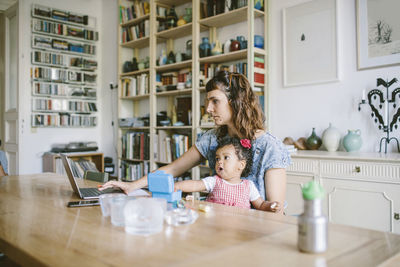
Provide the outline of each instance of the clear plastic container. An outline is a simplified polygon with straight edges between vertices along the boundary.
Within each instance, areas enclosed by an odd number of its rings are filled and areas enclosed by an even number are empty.
[[[163,220],[165,212],[167,208],[167,204],[165,199],[149,198],[137,198],[137,199],[128,201],[125,206],[124,210],[125,224],[125,231],[130,234],[139,235],[149,235],[161,232],[163,228]]]

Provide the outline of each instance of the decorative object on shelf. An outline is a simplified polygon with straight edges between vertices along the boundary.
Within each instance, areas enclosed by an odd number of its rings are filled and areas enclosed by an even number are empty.
[[[187,75],[187,79],[185,83],[186,88],[191,88],[192,86],[192,72],[190,71]]]
[[[216,5],[215,9],[216,15],[224,13],[225,9],[225,2],[224,0],[220,0],[218,1],[214,1],[216,2],[215,5]]]
[[[398,31],[398,18],[396,12],[389,12],[389,10],[399,10],[399,2],[395,0],[385,1],[376,5],[375,1],[361,0],[357,0],[357,39],[358,43],[357,47],[358,53],[358,69],[365,69],[375,67],[381,67],[400,63],[400,55],[399,51],[400,47],[400,39],[398,35],[392,34]]]
[[[210,45],[208,37],[204,37],[202,38],[202,42],[199,46],[200,53],[200,57],[206,57],[211,55],[211,45]]]
[[[259,35],[254,35],[254,46],[257,48],[263,49],[264,47],[264,40],[263,36]]]
[[[340,144],[341,135],[339,130],[337,128],[333,127],[331,123],[329,123],[329,127],[326,129],[324,131],[322,135],[322,142],[325,147],[328,150],[326,151],[332,152],[337,151],[338,148]]]
[[[138,63],[136,57],[133,57],[132,62],[132,70],[130,71],[135,71],[139,69],[138,67]]]
[[[169,55],[168,53],[167,63],[165,64],[170,64],[175,63],[175,56],[173,52],[174,51],[170,51]]]
[[[348,134],[343,138],[343,145],[346,151],[349,152],[353,152],[358,151],[361,147],[362,145],[361,132],[358,128],[358,130],[348,130]]]
[[[166,64],[167,62],[167,56],[164,48],[163,50],[162,48],[161,53],[159,60],[159,65],[161,66]]]
[[[186,40],[186,48],[185,59],[188,60],[192,58],[192,40],[188,40],[187,42]]]
[[[312,128],[312,134],[308,137],[306,141],[306,145],[309,150],[318,150],[322,143],[322,141],[320,137],[316,135],[315,130],[315,128]]]
[[[145,69],[145,63],[143,59],[139,61],[141,62],[138,63],[138,69],[141,70]]]
[[[283,9],[283,59],[283,78],[285,87],[330,82],[335,82],[339,80],[338,61],[337,17],[336,4],[337,0],[326,0],[322,1],[310,1],[289,7]],[[316,55],[318,55],[318,60],[310,61]],[[307,60],[307,64],[303,63]]]
[[[231,42],[230,46],[230,50],[231,52],[240,50],[241,49],[240,42],[236,40],[232,39]]]
[[[224,43],[223,50],[224,54],[229,53],[230,51],[231,39],[226,39],[228,40]]]
[[[255,9],[259,10],[263,10],[264,8],[264,0],[254,0],[254,5]]]
[[[181,62],[183,58],[182,53],[178,51],[176,54],[175,58],[176,62]]]
[[[361,111],[361,105],[365,104],[369,104],[371,111],[371,116],[377,124],[379,129],[386,133],[386,137],[382,137],[380,141],[380,148],[379,152],[382,152],[382,146],[384,143],[385,149],[385,153],[387,153],[387,147],[389,143],[393,140],[397,145],[398,152],[400,152],[400,148],[399,141],[396,137],[390,137],[390,133],[393,132],[393,128],[398,129],[400,121],[400,104],[399,107],[396,103],[396,97],[400,99],[400,88],[394,89],[390,95],[389,89],[392,85],[398,81],[395,77],[390,81],[385,81],[379,77],[377,80],[377,87],[382,86],[386,88],[386,95],[383,91],[385,91],[378,88],[372,90],[368,92],[368,99],[366,99],[366,92],[367,91],[363,90],[362,99],[358,106],[358,110]],[[390,108],[397,111],[394,113],[389,111]],[[391,119],[390,114],[393,114]]]
[[[176,13],[175,10],[174,6],[172,6],[169,10],[167,17],[167,26],[169,29],[177,26],[177,24],[178,18]]]
[[[219,40],[215,40],[217,41],[215,42],[211,51],[211,55],[217,55],[222,54],[222,50],[221,43],[220,44]]]
[[[185,8],[185,15],[183,17],[184,20],[188,23],[192,22],[192,9],[190,6],[189,8]]]
[[[144,63],[145,61],[145,68],[149,68],[150,60],[149,56],[146,56]]]
[[[247,47],[247,41],[244,36],[237,36],[237,40],[240,44],[240,49],[246,49]]]
[[[183,16],[180,16],[179,20],[177,22],[177,26],[182,26],[186,24],[187,23],[184,19]]]
[[[213,0],[207,0],[207,17],[210,17],[215,15],[215,1]]]
[[[123,72],[126,73],[133,71],[133,65],[131,61],[125,61],[123,65]]]

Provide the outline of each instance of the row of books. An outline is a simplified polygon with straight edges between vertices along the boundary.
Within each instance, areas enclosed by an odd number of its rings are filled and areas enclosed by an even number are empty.
[[[96,83],[97,74],[93,73],[86,73],[78,71],[74,71],[62,69],[43,67],[32,67],[31,70],[31,77],[38,80],[55,81],[61,82],[82,83]]]
[[[75,56],[56,53],[41,51],[32,51],[31,56],[31,61],[33,64],[56,65],[59,67],[70,67],[79,68],[87,70],[95,70],[97,67],[97,60],[91,60],[81,57]]]
[[[71,171],[72,171],[74,177],[83,178],[86,171],[99,172],[94,162],[81,158],[75,161],[71,159],[68,159],[71,167]]]
[[[66,84],[49,83],[39,82],[34,82],[33,85],[33,94],[36,95],[60,96],[76,96],[96,98],[97,93],[96,89],[88,87],[80,86],[82,87],[73,86]]]
[[[80,38],[85,40],[98,41],[98,31],[88,30],[83,28],[79,28],[71,26],[61,23],[51,22],[43,20],[37,19],[33,19],[32,24],[33,30],[39,32],[59,35]]]
[[[79,15],[74,13],[50,8],[42,6],[35,6],[33,12],[33,14],[37,16],[46,17],[63,21],[66,21],[80,24],[84,25],[88,25],[88,20],[89,20],[87,15]]]
[[[167,131],[159,130],[155,137],[155,146],[156,148],[154,153],[154,157],[156,161],[169,163],[183,155],[189,148],[190,138],[188,135],[176,134],[170,135]]]
[[[135,18],[143,16],[149,14],[150,10],[150,7],[148,2],[144,2],[134,1],[134,3],[130,6],[119,6],[119,13],[120,23],[124,23]]]
[[[32,126],[35,127],[74,127],[93,127],[97,125],[97,117],[95,116],[64,114],[53,114],[37,113],[33,113],[32,116]]]
[[[134,160],[149,160],[149,151],[150,137],[149,133],[141,132],[126,132],[122,137],[121,143],[122,147],[122,153],[121,157],[124,158]]]
[[[122,180],[129,181],[133,181],[138,179],[149,173],[149,161],[145,161],[141,162],[133,163],[122,161],[120,169],[120,172],[119,177],[122,177]]]
[[[130,41],[139,39],[144,37],[148,37],[150,35],[150,31],[149,20],[145,20],[135,25],[124,27],[121,28],[121,43],[125,43]]]
[[[35,48],[50,49],[54,49],[62,51],[68,51],[85,54],[91,55],[95,55],[96,53],[96,46],[94,45],[78,43],[57,39],[50,37],[37,36],[33,36],[32,43],[32,47]]]
[[[123,78],[121,79],[122,93],[122,97],[127,97],[141,95],[148,94],[149,92],[149,76],[147,73],[143,73],[143,74],[131,77]]]
[[[94,102],[80,101],[75,101],[64,99],[46,99],[36,98],[32,100],[33,102],[33,109],[39,111],[46,111],[69,112],[96,112],[97,110],[96,103]]]

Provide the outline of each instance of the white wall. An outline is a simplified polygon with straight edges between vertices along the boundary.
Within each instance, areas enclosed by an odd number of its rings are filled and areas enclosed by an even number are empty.
[[[106,155],[115,157],[115,150],[113,144],[113,133],[111,125],[112,115],[116,112],[113,108],[116,102],[113,97],[108,85],[110,81],[116,82],[117,78],[116,70],[117,60],[116,52],[117,18],[117,14],[116,1],[106,0],[71,0],[67,1],[59,0],[20,0],[19,3],[19,51],[19,81],[20,95],[19,99],[20,111],[20,163],[19,174],[38,173],[42,172],[42,157],[43,153],[50,150],[52,144],[61,143],[66,143],[76,141],[97,141],[100,150]],[[97,58],[99,62],[98,77],[98,126],[93,128],[31,128],[31,98],[30,69],[31,36],[30,31],[31,15],[31,7],[33,3],[63,9],[74,12],[86,14],[97,18],[97,29],[99,32],[100,40],[96,43],[99,53]]]
[[[283,88],[282,37],[282,12],[283,8],[299,4],[308,1],[300,0],[270,0],[270,106],[271,132],[282,139],[287,136],[294,138],[307,137],[311,134],[311,128],[316,127],[317,133],[320,137],[324,129],[328,127],[330,122],[342,132],[342,136],[346,135],[348,129],[361,129],[363,144],[361,150],[370,152],[379,151],[379,139],[384,136],[383,132],[378,130],[370,115],[370,108],[365,105],[359,113],[357,104],[361,97],[363,89],[371,90],[376,87],[376,78],[390,79],[395,78],[400,79],[400,66],[385,67],[367,70],[357,71],[356,17],[355,0],[338,0],[339,61],[340,81],[333,83]],[[396,130],[392,136],[400,137],[400,130]],[[397,151],[392,141],[389,151]]]

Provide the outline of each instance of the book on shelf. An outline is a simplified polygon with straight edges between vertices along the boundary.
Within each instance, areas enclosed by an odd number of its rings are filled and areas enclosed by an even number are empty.
[[[141,162],[131,163],[124,161],[122,161],[122,162],[119,175],[122,179],[122,180],[129,181],[133,181],[138,179],[149,173],[149,162],[147,161]]]
[[[149,140],[150,136],[149,133],[141,132],[128,132],[122,136],[121,141],[121,145],[122,151],[121,157],[124,158],[134,160],[149,160],[149,146],[150,142]]]

